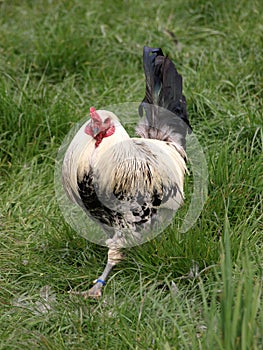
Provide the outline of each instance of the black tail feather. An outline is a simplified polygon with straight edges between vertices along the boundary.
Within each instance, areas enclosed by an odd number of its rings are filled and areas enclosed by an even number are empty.
[[[166,56],[164,56],[161,48],[152,48],[144,46],[143,58],[146,83],[146,90],[145,97],[139,107],[139,114],[143,117],[143,110],[146,114],[146,120],[138,125],[137,132],[143,137],[163,139],[178,142],[185,146],[185,138],[187,131],[191,133],[191,127],[188,118],[186,100],[182,93],[182,77],[177,71],[172,61]]]

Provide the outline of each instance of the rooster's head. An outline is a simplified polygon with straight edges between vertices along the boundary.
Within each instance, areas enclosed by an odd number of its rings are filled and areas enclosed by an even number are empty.
[[[106,111],[97,111],[94,107],[90,107],[90,115],[91,119],[89,123],[87,125],[85,129],[85,133],[93,137],[96,141],[95,146],[98,147],[98,146],[105,137],[108,137],[114,134],[115,130],[115,126],[113,121],[110,116],[110,115],[105,114]]]

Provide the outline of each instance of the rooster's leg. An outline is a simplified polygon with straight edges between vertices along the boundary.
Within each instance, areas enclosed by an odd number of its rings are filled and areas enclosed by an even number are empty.
[[[121,252],[117,249],[112,249],[110,248],[108,252],[108,258],[106,266],[101,276],[97,278],[94,282],[94,285],[90,290],[82,292],[70,292],[78,295],[82,295],[85,299],[88,297],[93,297],[97,298],[101,297],[102,293],[102,288],[105,284],[105,282],[108,276],[112,269],[117,263],[121,261],[123,257],[122,256]]]

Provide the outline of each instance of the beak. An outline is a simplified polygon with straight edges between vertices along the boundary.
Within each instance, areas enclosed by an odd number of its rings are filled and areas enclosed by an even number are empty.
[[[94,137],[95,137],[99,134],[100,130],[99,128],[95,126],[95,127],[92,128]]]
[[[92,119],[91,120],[89,126],[90,124],[90,128],[92,132],[92,136],[95,137],[99,134],[100,130],[100,128],[97,122]]]

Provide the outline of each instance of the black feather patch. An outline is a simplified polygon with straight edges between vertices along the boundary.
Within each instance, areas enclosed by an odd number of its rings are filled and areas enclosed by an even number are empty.
[[[151,48],[145,46],[143,56],[144,67],[146,83],[146,89],[145,96],[139,108],[139,113],[142,117],[145,110],[148,128],[158,130],[170,129],[170,134],[180,134],[182,137],[182,145],[185,146],[185,141],[186,133],[191,131],[191,127],[188,118],[186,100],[182,92],[182,77],[177,71],[173,63],[169,58],[164,56],[162,50],[159,48]],[[156,132],[152,133],[149,129],[148,135],[143,137],[155,138]],[[164,140],[163,138],[158,137],[156,138]],[[171,136],[171,141],[173,141]]]
[[[155,222],[158,211],[160,205],[168,201],[170,197],[176,195],[178,188],[163,188],[160,194],[155,188],[151,194],[147,194],[138,192],[132,196],[123,189],[113,189],[112,196],[101,192],[101,189],[97,186],[92,170],[87,174],[85,174],[82,180],[78,182],[79,194],[88,215],[94,220],[99,223],[105,228],[112,228],[115,230],[106,230],[112,232],[121,231],[122,229],[129,228],[136,232],[140,232],[141,230],[145,229],[145,225],[151,225]],[[118,203],[118,210],[116,204],[116,200]]]

